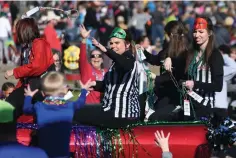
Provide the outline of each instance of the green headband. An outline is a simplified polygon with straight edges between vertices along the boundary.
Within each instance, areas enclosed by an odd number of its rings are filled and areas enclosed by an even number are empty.
[[[116,27],[112,32],[110,36],[108,37],[110,38],[114,37],[122,39],[125,39],[126,37],[126,32],[122,29],[118,27]]]

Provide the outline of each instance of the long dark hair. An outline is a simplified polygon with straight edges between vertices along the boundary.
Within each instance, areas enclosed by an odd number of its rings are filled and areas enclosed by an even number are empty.
[[[207,29],[209,36],[210,34],[209,38],[204,54],[203,62],[208,66],[209,59],[212,54],[212,53],[215,48],[215,38],[213,24],[210,18],[203,16],[196,17],[198,18],[202,18],[206,20],[207,22]],[[193,48],[192,48],[193,50],[188,53],[186,64],[186,67],[185,71],[187,72],[189,64],[190,64],[194,56],[195,51],[199,51],[200,49],[199,45],[197,45],[194,41],[193,43]]]
[[[166,54],[169,57],[176,57],[183,53],[186,53],[188,50],[188,43],[187,34],[187,30],[182,23],[183,22],[177,21],[170,21],[165,27],[165,31],[169,37],[170,39],[169,43],[168,41],[168,46],[165,48]]]
[[[129,50],[132,51],[132,52],[135,58],[136,56],[136,50],[135,43],[132,38],[131,32],[127,30],[123,30],[126,32],[126,38],[124,39],[126,44],[130,44],[130,46]]]
[[[16,30],[18,41],[19,43],[23,44],[27,44],[31,43],[34,39],[41,37],[40,36],[39,30],[36,22],[33,18],[25,18],[20,20],[19,20],[16,25]]]

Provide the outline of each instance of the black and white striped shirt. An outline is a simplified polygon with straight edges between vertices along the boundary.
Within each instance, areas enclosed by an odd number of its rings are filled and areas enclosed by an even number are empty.
[[[207,69],[205,64],[203,65],[202,61],[198,67],[197,72],[197,76],[196,81],[199,81],[205,83],[212,83],[211,69],[209,68]],[[204,106],[209,105],[211,105],[212,109],[215,105],[215,92],[210,92],[206,93],[203,89],[196,89],[196,93],[198,93],[201,97],[202,95],[203,99],[202,103]]]
[[[102,82],[104,90],[104,97],[102,103],[104,111],[108,111],[110,110],[114,113],[114,117],[117,118],[138,118],[140,115],[140,107],[138,98],[139,94],[138,79],[138,67],[134,57],[132,56],[132,52],[127,50],[124,54],[120,55],[111,50],[108,49],[106,53],[114,62],[110,68],[109,69],[104,78],[104,81]],[[95,90],[100,88],[97,87],[101,87],[101,86],[97,80],[97,84]]]
[[[138,100],[138,96],[139,92],[138,91],[138,73],[137,62],[136,64],[135,62],[134,67],[131,71],[127,72],[124,74],[119,74],[115,69],[114,63],[111,67],[107,73],[107,75],[105,81],[105,86],[106,84],[105,91],[103,101],[103,105],[104,111],[113,110],[116,118],[118,117],[125,118],[135,118],[139,117],[140,109]]]
[[[222,90],[223,82],[223,64],[224,66],[223,58],[219,51],[218,50],[214,50],[212,53],[211,57],[209,59],[208,66],[207,68],[205,63],[204,65],[203,62],[200,63],[197,70],[197,75],[195,81],[194,87],[194,91],[198,94],[203,97],[203,99],[201,103],[202,104],[205,106],[209,105],[213,108],[215,105],[215,92],[219,92]]]

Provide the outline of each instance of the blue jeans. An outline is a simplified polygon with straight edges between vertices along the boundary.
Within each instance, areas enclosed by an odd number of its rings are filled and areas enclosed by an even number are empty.
[[[155,44],[157,39],[158,38],[159,38],[161,43],[163,43],[164,37],[164,26],[159,24],[153,24],[151,29],[152,35],[152,43]]]

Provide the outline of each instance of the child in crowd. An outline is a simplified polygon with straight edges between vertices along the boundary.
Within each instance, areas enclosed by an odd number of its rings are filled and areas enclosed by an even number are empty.
[[[1,92],[2,90],[1,95],[1,99],[4,100],[12,93],[15,88],[15,85],[13,83],[9,82],[6,82],[2,85]]]
[[[155,139],[154,140],[158,147],[159,146],[161,148],[162,152],[162,158],[172,158],[173,156],[171,152],[169,150],[169,140],[170,134],[169,132],[165,138],[163,131],[158,131],[158,130],[153,134],[155,135]]]
[[[90,80],[85,84],[80,83],[82,88],[80,97],[74,102],[65,100],[65,94],[67,94],[68,89],[66,85],[65,77],[61,73],[57,72],[50,72],[42,78],[42,92],[45,96],[45,98],[42,102],[38,102],[33,105],[31,104],[32,98],[38,90],[31,91],[29,85],[25,91],[25,96],[23,112],[27,114],[31,114],[34,113],[37,118],[38,129],[37,133],[38,137],[38,144],[40,148],[44,149],[49,157],[69,157],[69,143],[73,117],[75,110],[79,109],[85,104],[86,94],[92,85]]]

